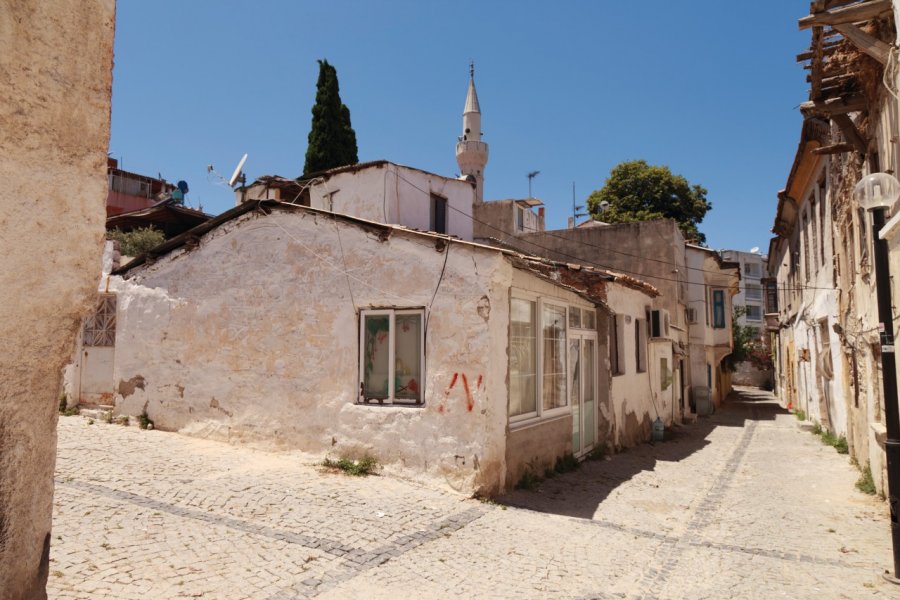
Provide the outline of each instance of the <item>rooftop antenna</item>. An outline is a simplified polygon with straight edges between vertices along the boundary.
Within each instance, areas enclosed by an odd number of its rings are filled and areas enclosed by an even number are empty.
[[[470,73],[470,78],[473,79],[474,79],[474,60],[470,60],[470,69],[469,67]]]
[[[572,196],[573,216],[574,224],[578,225],[576,224],[579,218],[588,216],[588,214],[583,212],[578,212],[585,209],[584,205],[577,205],[576,202],[575,183],[573,180],[572,185]]]
[[[532,199],[532,181],[541,171],[535,170],[527,174],[529,191],[527,196]]]

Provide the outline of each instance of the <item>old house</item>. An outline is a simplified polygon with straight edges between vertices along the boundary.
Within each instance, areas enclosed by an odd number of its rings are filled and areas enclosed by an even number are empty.
[[[115,340],[114,395],[117,413],[148,416],[161,428],[225,440],[348,455],[371,454],[390,466],[438,478],[465,492],[495,493],[512,486],[525,471],[550,464],[566,453],[582,456],[598,445],[627,445],[628,421],[650,426],[646,398],[612,397],[617,385],[604,376],[608,348],[605,333],[613,321],[637,327],[657,290],[643,282],[596,269],[560,264],[454,238],[274,201],[245,202],[129,264],[111,277],[107,289],[118,296]],[[657,394],[670,385],[668,372],[650,366],[643,336],[622,335],[615,338],[622,376],[655,375]]]
[[[769,257],[768,274],[776,280],[777,296],[768,304],[779,316],[768,320],[777,333],[776,387],[786,405],[800,408],[829,430],[847,437],[851,453],[860,465],[870,465],[877,489],[884,491],[884,449],[885,430],[881,389],[881,353],[872,251],[874,235],[870,216],[853,197],[853,189],[863,176],[879,171],[898,173],[900,159],[897,155],[898,106],[896,2],[867,0],[862,2],[812,2],[811,14],[799,20],[800,29],[811,29],[811,48],[796,58],[809,69],[810,96],[801,106],[804,120],[799,147],[784,191],[780,193]]]

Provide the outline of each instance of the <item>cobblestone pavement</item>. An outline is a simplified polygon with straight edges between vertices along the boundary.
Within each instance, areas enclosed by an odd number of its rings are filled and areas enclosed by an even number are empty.
[[[97,423],[78,417],[61,418],[49,594],[51,598],[360,598],[504,597],[508,598],[899,598],[900,592],[878,575],[892,562],[886,504],[854,490],[857,473],[844,456],[823,445],[762,391],[738,393],[716,416],[673,431],[669,442],[638,447],[607,460],[587,462],[578,471],[544,481],[536,491],[515,491],[494,505],[393,477],[353,478],[319,471],[309,455],[267,453],[173,434]]]

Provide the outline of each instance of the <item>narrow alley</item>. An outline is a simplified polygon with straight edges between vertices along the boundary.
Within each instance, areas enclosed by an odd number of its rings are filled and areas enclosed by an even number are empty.
[[[170,433],[95,423],[81,417],[60,417],[49,592],[51,598],[351,598],[508,597],[547,598],[873,598],[898,596],[879,574],[892,563],[886,503],[855,490],[858,471],[765,392],[741,388],[714,416],[668,432],[665,443],[645,444],[608,459],[587,461],[576,471],[540,482],[533,491],[518,490],[494,502],[483,502],[390,476],[355,478],[323,472],[313,455],[267,453]]]

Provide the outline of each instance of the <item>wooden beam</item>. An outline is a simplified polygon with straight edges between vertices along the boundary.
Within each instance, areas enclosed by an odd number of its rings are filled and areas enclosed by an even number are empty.
[[[842,24],[840,25],[835,25],[835,29],[841,32],[844,36],[847,39],[863,52],[876,59],[882,64],[886,64],[890,50],[889,45],[866,33],[857,27],[849,24]]]
[[[837,124],[847,141],[859,152],[864,156],[868,153],[868,144],[858,130],[853,122],[848,115],[843,114],[832,115],[832,120]]]
[[[800,31],[814,26],[847,24],[864,21],[877,17],[892,9],[892,0],[869,0],[869,1],[814,14],[799,19],[798,24]]]
[[[801,111],[806,112],[810,112],[827,116],[839,114],[844,114],[864,110],[867,108],[867,100],[862,96],[855,96],[847,98],[833,98],[822,101],[810,101],[802,103],[800,106]]]
[[[816,148],[812,150],[812,153],[816,155],[827,155],[847,152],[851,151],[855,148],[852,144],[844,142]]]

